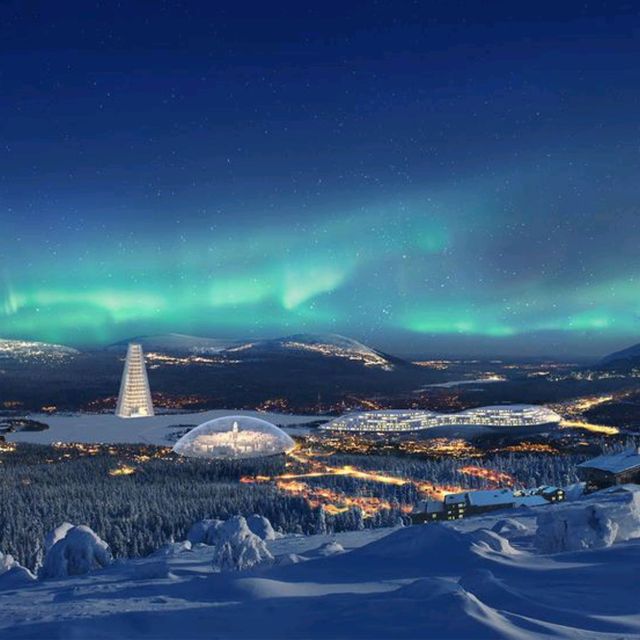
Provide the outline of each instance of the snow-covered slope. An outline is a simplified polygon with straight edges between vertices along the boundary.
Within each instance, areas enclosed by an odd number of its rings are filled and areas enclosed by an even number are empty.
[[[503,514],[467,519],[454,524],[431,524],[404,528],[312,536],[289,536],[265,541],[269,552],[248,571],[220,570],[218,547],[199,544],[173,544],[146,559],[114,563],[87,576],[51,582],[37,582],[25,587],[3,587],[0,575],[0,636],[10,638],[329,638],[584,638],[640,638],[640,611],[637,601],[637,568],[640,563],[640,538],[619,542],[608,539],[586,550],[550,554],[541,552],[536,544],[537,517],[544,512],[572,522],[574,534],[592,540],[590,519],[575,514],[595,506],[612,519],[634,518],[633,509],[624,515],[620,505],[635,503],[633,494],[605,492],[577,502],[511,512],[507,520]]]

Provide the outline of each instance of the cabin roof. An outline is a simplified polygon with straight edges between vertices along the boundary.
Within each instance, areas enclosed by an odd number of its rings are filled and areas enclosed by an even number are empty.
[[[640,454],[637,449],[631,449],[615,454],[603,455],[579,464],[578,467],[584,469],[593,469],[616,474],[620,473],[640,467]]]
[[[497,490],[487,490],[471,491],[467,493],[469,504],[476,507],[488,506],[500,504],[512,504],[516,501],[512,491],[505,489],[499,489]]]

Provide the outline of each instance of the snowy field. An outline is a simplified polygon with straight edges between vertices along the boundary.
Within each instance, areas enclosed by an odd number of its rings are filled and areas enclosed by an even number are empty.
[[[62,529],[49,543],[59,540],[45,566],[52,579],[31,581],[16,569],[3,573],[0,562],[0,638],[331,638],[640,638],[640,608],[637,591],[640,547],[640,487],[631,491],[605,492],[570,503],[468,519],[453,526],[437,524],[326,535],[276,537],[263,530],[257,536],[244,525],[206,521],[192,530],[193,545],[177,543],[141,560],[114,562],[85,576],[55,579],[64,562],[103,557],[106,549],[98,543],[74,549]]]
[[[123,419],[111,414],[82,414],[60,415],[34,414],[28,415],[28,419],[49,424],[49,429],[42,431],[23,431],[7,434],[7,441],[41,444],[50,444],[54,442],[105,443],[134,443],[166,446],[173,443],[172,435],[184,430],[184,425],[198,425],[209,420],[230,415],[239,415],[257,417],[282,427],[290,434],[302,434],[309,431],[303,424],[326,419],[321,416],[304,416],[264,413],[253,411],[213,410],[211,411],[181,414],[175,413],[163,414],[147,418]]]

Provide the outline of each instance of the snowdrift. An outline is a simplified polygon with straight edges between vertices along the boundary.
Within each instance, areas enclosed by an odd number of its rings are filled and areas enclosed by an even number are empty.
[[[281,533],[275,531],[272,526],[270,521],[265,517],[257,514],[253,514],[247,518],[247,523],[249,528],[252,532],[263,540],[274,540],[283,536]]]
[[[246,518],[240,516],[234,516],[225,522],[216,529],[216,550],[213,560],[213,571],[245,570],[262,563],[273,561],[273,557],[263,540],[249,529]]]
[[[192,525],[187,535],[187,541],[191,543],[191,545],[202,544],[213,546],[216,542],[216,531],[219,526],[223,524],[223,520],[213,519],[205,519]]]
[[[537,518],[537,533],[535,539],[535,546],[541,553],[553,553],[611,546],[614,543],[640,537],[640,492],[621,491],[606,501],[598,501],[594,498],[589,501],[577,501],[540,512]]]
[[[474,522],[439,523],[378,531],[343,532],[330,535],[272,537],[263,519],[235,516],[226,521],[210,520],[198,522],[190,531],[191,541],[171,543],[148,558],[113,563],[109,569],[68,582],[42,582],[35,588],[23,589],[12,559],[0,555],[0,636],[26,638],[43,637],[210,638],[213,629],[226,638],[308,638],[312,640],[345,637],[366,639],[407,638],[503,638],[523,640],[552,637],[562,640],[640,637],[640,617],[637,602],[637,568],[640,563],[639,493],[616,491],[510,516],[488,515]],[[109,561],[108,547],[88,528],[69,526],[52,531],[45,563],[53,575],[78,575]],[[5,580],[16,585],[12,591],[2,588]],[[574,537],[580,541],[580,552],[573,551]],[[540,548],[551,548],[554,555],[547,555]],[[560,549],[571,553],[555,556]]]
[[[435,575],[444,572],[448,574],[464,571],[481,561],[481,550],[477,548],[476,542],[468,536],[442,524],[423,525],[399,528],[383,538],[347,553],[336,553],[322,559],[288,568],[291,576],[305,573],[310,564],[316,565],[315,570],[323,579],[339,581],[394,579],[400,577],[418,577]]]
[[[9,554],[4,554],[0,552],[0,589],[10,589],[22,587],[34,582],[36,578],[29,570],[22,566]]]

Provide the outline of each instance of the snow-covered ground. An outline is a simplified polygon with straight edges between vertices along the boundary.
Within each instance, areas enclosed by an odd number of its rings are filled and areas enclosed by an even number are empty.
[[[515,638],[640,638],[640,607],[637,594],[640,541],[639,492],[604,492],[569,503],[470,518],[452,525],[438,524],[328,535],[255,538],[241,518],[223,523],[212,521],[194,530],[195,540],[209,527],[215,546],[174,544],[142,560],[116,562],[82,577],[38,581],[19,588],[0,574],[0,638]],[[220,543],[232,540],[234,554],[246,543],[262,552],[251,560],[260,562],[244,572],[220,570]],[[87,550],[88,534],[81,545],[65,543],[66,527],[55,535],[58,547],[54,560],[68,557],[99,558],[99,540]],[[556,533],[571,530],[570,540]],[[549,539],[556,554],[547,552]]]
[[[123,419],[111,414],[91,414],[87,413],[64,415],[31,414],[26,418],[50,425],[48,430],[40,431],[20,431],[6,435],[8,441],[47,444],[56,442],[105,443],[133,443],[162,445],[167,446],[175,440],[175,433],[185,430],[178,425],[198,425],[210,420],[224,416],[237,415],[257,417],[282,427],[290,434],[299,434],[309,431],[303,424],[325,419],[321,416],[304,416],[264,413],[253,411],[213,410],[211,411],[181,414],[177,413],[163,414],[146,418]]]

